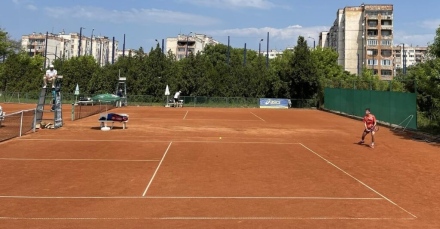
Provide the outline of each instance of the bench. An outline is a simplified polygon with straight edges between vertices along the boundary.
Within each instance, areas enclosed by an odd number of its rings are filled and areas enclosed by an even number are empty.
[[[174,107],[175,105],[174,101],[170,100],[166,105],[166,107]],[[179,100],[176,105],[178,105],[175,107],[183,107],[184,100]]]
[[[117,122],[122,123],[122,124],[123,129],[126,129],[127,124],[129,115],[127,114],[114,114],[120,116],[127,117],[127,120],[123,121],[113,120],[107,120],[107,114],[102,114],[104,115],[101,115],[98,121],[100,122],[100,127],[107,127],[107,123],[111,123],[112,124],[110,128],[111,129],[113,129],[114,123]]]

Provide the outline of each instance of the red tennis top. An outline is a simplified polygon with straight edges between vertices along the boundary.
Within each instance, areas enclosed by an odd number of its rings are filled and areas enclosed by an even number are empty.
[[[366,124],[367,128],[370,128],[375,124],[376,120],[375,116],[372,114],[369,114],[365,115],[363,120]]]

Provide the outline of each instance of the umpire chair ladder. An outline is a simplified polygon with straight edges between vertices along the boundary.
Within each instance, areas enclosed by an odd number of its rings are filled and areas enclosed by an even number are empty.
[[[122,89],[123,91],[123,93],[120,101],[119,102],[118,107],[127,106],[127,90],[126,77],[121,77],[120,75],[120,71],[119,69],[118,83],[116,87],[116,94],[118,93],[119,89]]]

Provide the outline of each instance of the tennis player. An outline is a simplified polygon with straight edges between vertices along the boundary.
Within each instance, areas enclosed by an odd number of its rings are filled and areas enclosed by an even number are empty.
[[[179,91],[175,93],[174,98],[174,107],[178,107],[179,103],[179,99],[180,97],[181,91]]]
[[[360,144],[364,144],[364,140],[367,134],[368,135],[370,132],[372,137],[372,142],[370,146],[372,148],[374,148],[374,140],[375,130],[377,123],[376,117],[372,114],[369,108],[366,108],[365,113],[364,120],[363,118],[364,125],[364,129],[361,140],[359,143]]]

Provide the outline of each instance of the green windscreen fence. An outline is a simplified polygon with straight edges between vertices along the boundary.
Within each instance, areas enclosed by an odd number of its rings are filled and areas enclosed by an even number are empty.
[[[417,129],[417,116],[416,93],[408,93],[384,91],[363,90],[359,90],[335,88],[325,88],[324,103],[325,109],[334,111],[338,111],[350,115],[363,117],[365,113],[365,108],[369,108],[379,121],[397,125],[405,126],[411,129]]]

